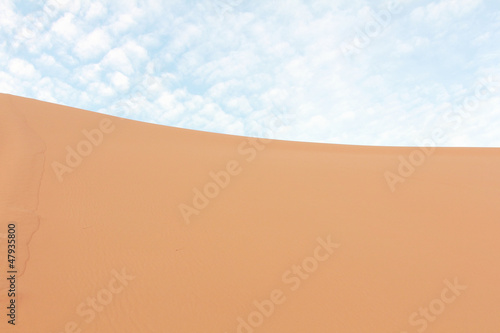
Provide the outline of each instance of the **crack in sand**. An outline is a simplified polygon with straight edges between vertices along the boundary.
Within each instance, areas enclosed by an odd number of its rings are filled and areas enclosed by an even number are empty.
[[[2,231],[7,230],[7,224],[15,222],[18,229],[18,240],[16,254],[17,269],[19,277],[23,275],[30,258],[29,246],[34,235],[40,228],[40,219],[37,213],[40,199],[40,191],[42,179],[45,169],[45,156],[46,146],[42,139],[28,123],[14,103],[11,96],[6,97],[11,107],[4,107],[0,112],[0,168],[2,172],[0,176],[0,210],[2,218],[0,225]],[[8,283],[3,278],[0,282],[1,299],[5,293],[3,291],[7,289]],[[0,235],[0,244],[6,243],[7,234],[3,232]],[[0,253],[2,257],[7,255]],[[2,249],[7,247],[2,245]]]

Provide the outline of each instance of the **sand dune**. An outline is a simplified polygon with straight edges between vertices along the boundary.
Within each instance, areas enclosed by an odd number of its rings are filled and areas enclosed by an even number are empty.
[[[202,132],[149,124],[9,95],[0,95],[0,205],[1,309],[0,332],[120,332],[220,332],[355,333],[466,332],[497,333],[500,327],[500,149],[472,148],[415,148],[336,145],[264,140]],[[8,240],[15,240],[15,246],[8,259]]]

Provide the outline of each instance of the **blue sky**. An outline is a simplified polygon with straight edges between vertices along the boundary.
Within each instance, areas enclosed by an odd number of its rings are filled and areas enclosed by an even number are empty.
[[[152,123],[222,133],[301,141],[350,144],[401,146],[417,146],[430,140],[439,146],[500,147],[500,2],[480,0],[401,1],[315,0],[250,1],[246,0],[180,1],[175,0],[117,1],[87,1],[51,0],[44,2],[1,0],[0,5],[0,92],[13,94]]]

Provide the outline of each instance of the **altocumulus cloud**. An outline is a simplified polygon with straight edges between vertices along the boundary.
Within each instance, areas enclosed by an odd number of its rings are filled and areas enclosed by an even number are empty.
[[[265,3],[232,0],[166,1],[157,0],[133,1],[49,0],[43,4],[23,3],[7,0],[0,4],[1,27],[0,58],[4,65],[0,70],[0,91],[154,123],[231,134],[254,136],[263,135],[266,119],[277,114],[290,120],[274,130],[274,138],[292,140],[351,144],[414,146],[427,137],[445,113],[457,107],[485,76],[499,78],[500,55],[495,48],[500,40],[500,3],[480,0],[443,0],[435,1],[397,0],[374,3],[369,1],[282,0]],[[495,112],[500,102],[498,94],[494,94],[482,102],[443,145],[450,146],[500,146],[499,119]],[[340,45],[354,40],[369,27],[367,44],[350,57],[345,56]],[[388,18],[380,14],[395,5],[400,9]],[[377,31],[376,22],[384,26]]]

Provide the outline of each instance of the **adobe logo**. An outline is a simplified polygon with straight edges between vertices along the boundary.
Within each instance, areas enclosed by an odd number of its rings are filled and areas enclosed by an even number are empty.
[[[81,132],[85,138],[78,142],[74,148],[70,146],[66,146],[66,156],[65,160],[66,164],[55,161],[51,164],[53,170],[60,183],[63,181],[63,174],[70,173],[76,168],[82,164],[84,157],[91,155],[94,150],[94,148],[99,146],[103,143],[105,135],[115,131],[115,125],[113,125],[110,119],[106,118],[99,123],[98,128],[89,130],[85,129],[81,131]]]

